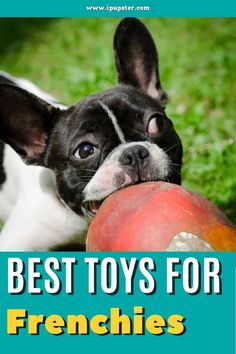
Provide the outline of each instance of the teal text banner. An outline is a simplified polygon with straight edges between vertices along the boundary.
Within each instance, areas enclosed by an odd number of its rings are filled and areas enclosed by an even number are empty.
[[[39,2],[28,0],[17,1],[17,0],[2,2],[0,13],[2,17],[123,17],[127,16],[142,17],[232,17],[236,16],[236,4],[234,0],[227,0],[223,1],[219,0],[200,0],[196,1],[180,0],[108,0],[69,0],[65,1],[59,0],[42,0]]]
[[[0,302],[0,336],[1,346],[7,349],[7,353],[55,353],[76,352],[85,351],[89,353],[130,352],[141,353],[146,352],[193,354],[197,353],[234,354],[235,322],[235,254],[231,253],[81,253],[2,253],[0,260]]]

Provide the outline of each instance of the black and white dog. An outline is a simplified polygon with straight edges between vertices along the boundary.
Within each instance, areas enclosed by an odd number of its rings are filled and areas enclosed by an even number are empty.
[[[154,42],[146,27],[138,19],[128,18],[121,21],[116,30],[114,38],[114,52],[118,83],[115,88],[88,97],[68,108],[59,104],[52,98],[27,81],[13,78],[5,74],[0,77],[0,170],[0,218],[4,223],[0,238],[0,250],[23,251],[66,249],[66,245],[78,246],[84,243],[88,222],[88,216],[94,216],[104,198],[117,190],[136,183],[161,180],[181,184],[182,145],[172,123],[165,113],[167,97],[161,86],[158,69],[158,57]]]

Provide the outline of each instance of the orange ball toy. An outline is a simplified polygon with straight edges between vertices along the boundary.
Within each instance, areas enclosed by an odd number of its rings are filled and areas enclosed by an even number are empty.
[[[86,247],[88,251],[236,251],[236,228],[226,217],[222,212],[206,199],[180,186],[164,182],[148,182],[126,188],[114,193],[105,200],[91,224],[87,236],[87,245]]]

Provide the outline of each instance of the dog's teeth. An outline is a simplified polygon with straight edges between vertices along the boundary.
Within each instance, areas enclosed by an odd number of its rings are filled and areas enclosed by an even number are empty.
[[[83,203],[83,211],[85,215],[91,218],[95,217],[96,213],[97,215],[98,210],[102,203],[102,201],[88,201]]]
[[[99,201],[91,201],[89,207],[91,212],[95,214],[96,214],[101,204]]]

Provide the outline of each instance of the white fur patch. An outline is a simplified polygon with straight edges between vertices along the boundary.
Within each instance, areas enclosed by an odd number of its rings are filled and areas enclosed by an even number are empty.
[[[7,175],[7,179],[0,191],[0,219],[5,222],[3,229],[0,234],[0,251],[47,251],[54,247],[72,242],[83,244],[85,240],[85,234],[88,226],[85,218],[77,215],[72,211],[64,206],[57,196],[55,177],[54,173],[50,170],[42,167],[30,166],[25,165],[19,156],[14,151],[11,147],[6,145],[4,159],[4,167]]]
[[[150,154],[151,162],[149,175],[147,175],[147,180],[165,180],[169,173],[170,167],[170,161],[168,155],[160,148],[155,144],[149,142],[145,142],[134,142],[121,144],[113,150],[110,153],[85,188],[83,192],[84,197],[84,201],[99,201],[103,199],[109,195],[113,192],[126,186],[132,184],[131,178],[125,173],[124,167],[119,161],[120,157],[125,149],[136,145],[140,145],[147,148]],[[116,183],[119,172],[121,176],[123,172],[123,178],[121,178],[120,184]]]
[[[7,178],[0,190],[0,220],[4,222],[4,226],[0,234],[0,251],[47,251],[58,246],[65,244],[73,243],[84,244],[88,223],[85,217],[78,216],[70,209],[66,207],[58,198],[54,173],[50,170],[43,167],[31,166],[26,165],[19,156],[10,146],[6,145],[4,151],[4,159],[3,163]],[[22,79],[16,79],[7,74],[3,73],[3,75],[13,81],[19,86],[45,100],[54,106],[62,109],[66,109],[66,107],[57,102],[54,98],[42,91],[29,81]]]
[[[121,143],[125,143],[126,141],[123,133],[118,123],[117,119],[114,114],[109,108],[109,107],[102,102],[99,102],[104,111],[105,111],[110,119],[117,134],[121,142]]]

